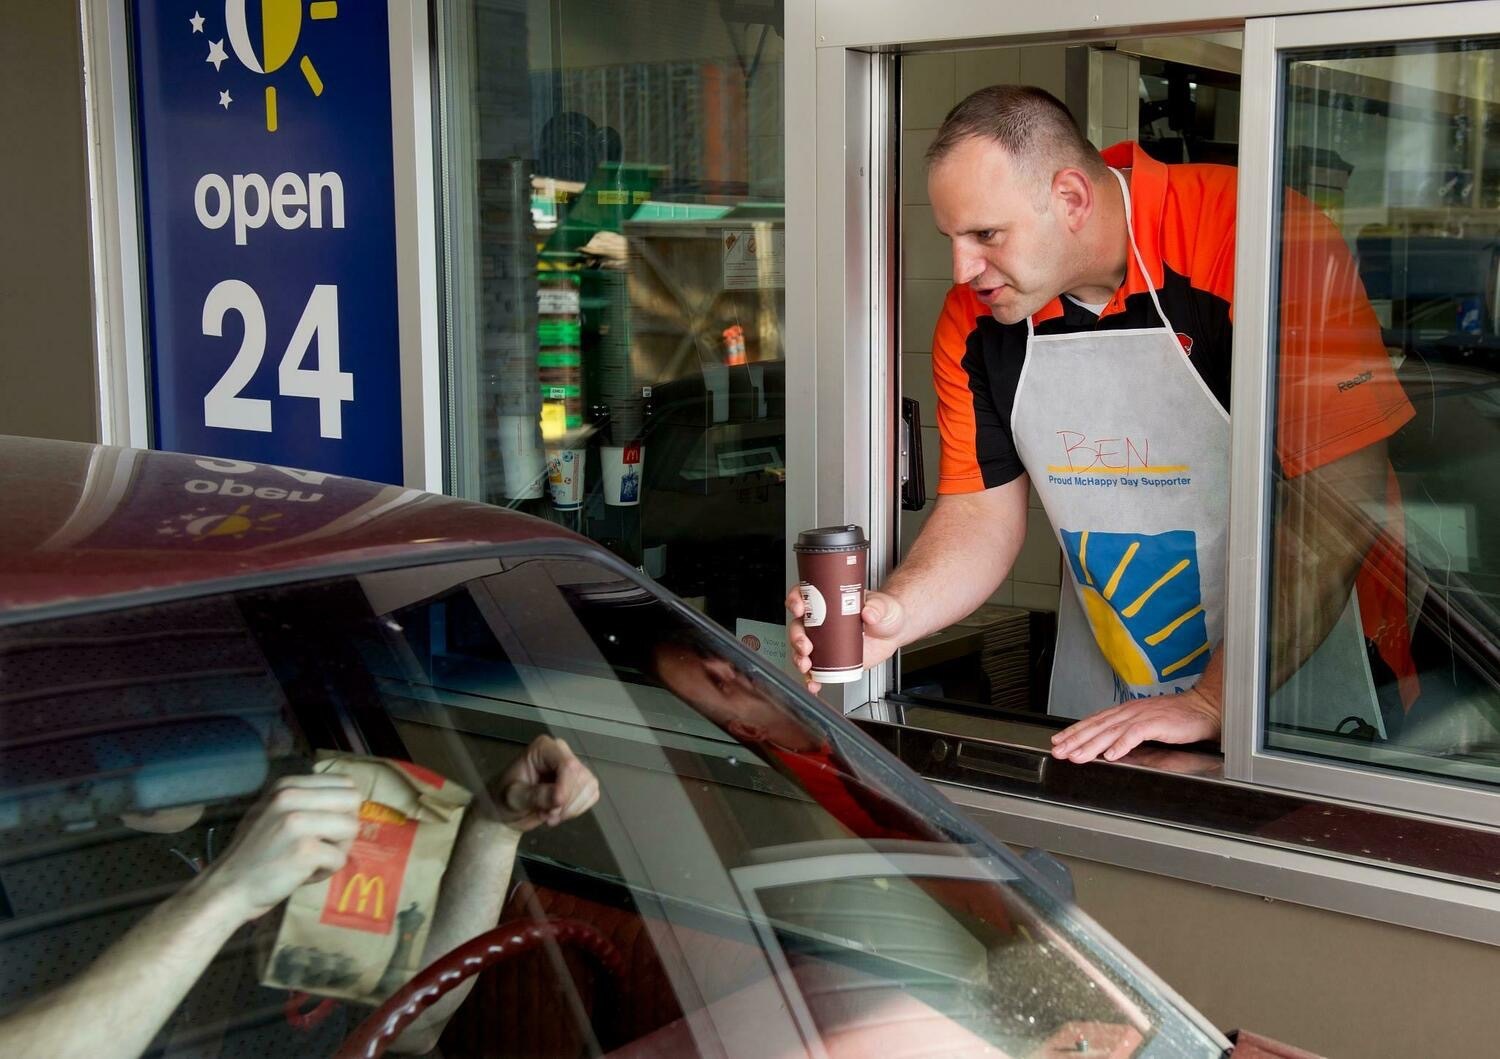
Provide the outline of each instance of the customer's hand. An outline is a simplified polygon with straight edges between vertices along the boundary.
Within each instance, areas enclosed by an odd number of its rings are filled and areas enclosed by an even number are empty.
[[[548,735],[537,737],[501,774],[490,786],[492,796],[488,810],[494,819],[515,831],[524,833],[542,825],[555,826],[586,813],[599,799],[598,779],[576,756],[566,742]]]
[[[287,776],[276,782],[246,817],[228,850],[203,873],[202,888],[225,899],[241,922],[263,915],[305,883],[324,880],[343,867],[358,829],[360,794],[349,777],[327,774]]]
[[[891,657],[903,642],[901,635],[906,618],[905,610],[896,597],[877,591],[867,591],[862,612],[863,630],[863,667],[869,669],[882,663]],[[788,627],[788,640],[794,663],[805,679],[809,691],[817,693],[822,686],[811,677],[813,646],[804,626],[805,606],[798,589],[795,585],[786,597],[785,604],[793,618]]]

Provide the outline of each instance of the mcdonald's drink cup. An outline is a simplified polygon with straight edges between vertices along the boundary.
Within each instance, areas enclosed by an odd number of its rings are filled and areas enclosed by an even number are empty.
[[[858,680],[863,670],[863,609],[869,545],[861,527],[852,525],[814,529],[801,532],[794,547],[798,565],[799,591],[805,606],[803,624],[813,645],[811,678],[821,683],[844,683]]]
[[[644,452],[644,446],[637,442],[624,446],[601,446],[602,476],[605,503],[614,506],[634,506],[639,504]]]
[[[555,509],[561,511],[577,510],[583,502],[585,479],[584,475],[586,448],[563,448],[549,450],[547,467],[548,491]]]

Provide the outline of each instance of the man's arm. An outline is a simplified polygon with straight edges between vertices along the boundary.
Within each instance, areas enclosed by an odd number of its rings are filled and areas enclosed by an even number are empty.
[[[539,826],[556,826],[586,812],[599,800],[598,780],[562,740],[544,735],[535,739],[490,788],[491,794],[480,793],[466,818],[445,875],[433,922],[422,958],[428,963],[498,924],[522,834]],[[449,1019],[468,996],[477,979],[470,977],[423,1012],[391,1046],[396,1053],[421,1054],[434,1048]]]
[[[1008,576],[1026,535],[1028,478],[1023,475],[1006,484],[977,492],[941,496],[906,557],[879,591],[868,592],[862,616],[865,636],[863,665],[868,669],[889,659],[899,648],[967,616],[980,606]],[[801,622],[805,608],[795,586],[785,601],[794,619],[788,630],[795,664],[804,675],[812,669],[812,645]],[[820,686],[809,679],[808,688],[816,693]]]
[[[900,646],[944,628],[970,614],[989,598],[1010,573],[1025,538],[1029,479],[1024,475],[1004,485],[978,492],[940,497],[905,559],[881,588],[881,593],[895,600],[905,615]]]
[[[84,1057],[141,1055],[240,922],[221,894],[212,894],[190,884],[185,890],[164,901],[77,978],[0,1023],[0,1054],[16,1056]]]
[[[0,1022],[0,1055],[65,1057],[134,1056],[143,1052],[229,937],[244,923],[263,914],[305,882],[334,873],[343,865],[357,828],[358,793],[344,776],[299,776],[282,780],[241,830],[223,858],[161,904],[74,980]]]
[[[1346,606],[1361,565],[1379,535],[1388,471],[1386,443],[1383,439],[1320,468],[1278,483],[1272,576],[1273,615],[1270,632],[1271,689],[1280,688],[1322,644]]]

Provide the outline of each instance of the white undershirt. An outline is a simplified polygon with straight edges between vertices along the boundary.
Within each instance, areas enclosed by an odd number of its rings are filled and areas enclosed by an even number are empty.
[[[1103,309],[1108,305],[1108,302],[1094,303],[1086,303],[1070,294],[1063,295],[1077,305],[1087,310],[1097,317],[1102,314]]]

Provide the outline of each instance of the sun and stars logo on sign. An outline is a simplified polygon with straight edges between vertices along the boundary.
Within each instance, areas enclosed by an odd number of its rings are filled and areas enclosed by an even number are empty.
[[[1122,681],[1133,686],[1145,686],[1196,675],[1206,668],[1210,651],[1197,565],[1196,534],[1182,529],[1154,535],[1063,530],[1061,535],[1066,556],[1081,594],[1084,609],[1099,648]]]
[[[211,513],[202,506],[191,512],[160,520],[156,533],[159,537],[174,539],[188,539],[196,541],[222,539],[240,540],[252,533],[275,532],[275,522],[283,517],[281,512],[252,517],[250,505],[241,505],[233,513]]]
[[[230,56],[251,73],[269,78],[285,67],[296,52],[303,21],[302,0],[225,0],[223,26],[218,40],[213,39],[215,27],[197,10],[188,21],[192,35],[203,35],[208,47],[206,61],[219,73]],[[265,124],[268,132],[275,132],[279,125],[277,84],[269,83],[264,88]],[[302,53],[297,65],[313,97],[323,94],[324,85],[310,57]],[[337,15],[337,3],[333,0],[312,0],[307,7],[307,18],[316,21],[334,19]],[[218,91],[218,105],[227,110],[237,102],[227,88]]]

